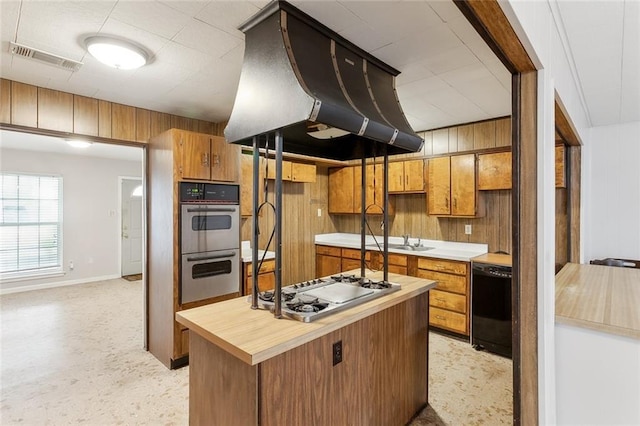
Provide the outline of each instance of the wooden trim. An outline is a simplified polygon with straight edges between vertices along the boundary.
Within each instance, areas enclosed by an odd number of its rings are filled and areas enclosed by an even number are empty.
[[[579,146],[583,145],[582,141],[578,134],[578,133],[557,92],[555,94],[555,125],[556,131],[561,137],[565,143],[571,146]]]
[[[501,8],[497,0],[453,0],[456,5],[467,19],[511,73],[536,71],[535,66]]]
[[[513,345],[514,379],[514,424],[533,425],[538,424],[538,402],[537,289],[537,159],[537,72],[530,72],[513,76],[513,167],[513,244],[514,250],[513,261],[513,310],[516,323]]]
[[[0,79],[0,123],[11,123],[11,81],[4,79]]]
[[[568,185],[569,189],[568,212],[569,222],[568,226],[569,230],[569,262],[574,263],[580,263],[580,223],[581,211],[580,207],[581,191],[581,146],[570,146],[568,149]]]

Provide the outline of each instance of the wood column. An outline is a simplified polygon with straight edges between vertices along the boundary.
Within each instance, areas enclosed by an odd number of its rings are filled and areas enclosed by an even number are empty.
[[[513,312],[515,331],[513,338],[514,386],[514,424],[531,425],[538,425],[538,366],[537,277],[537,130],[537,71],[513,74],[512,83],[513,105],[512,131],[513,143],[513,248]]]

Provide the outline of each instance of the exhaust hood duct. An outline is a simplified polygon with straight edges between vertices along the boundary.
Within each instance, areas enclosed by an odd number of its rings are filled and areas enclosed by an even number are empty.
[[[227,142],[252,145],[252,137],[283,129],[284,152],[341,160],[346,160],[378,155],[382,152],[380,144],[387,144],[388,155],[420,151],[424,142],[410,127],[400,106],[395,89],[395,77],[399,72],[366,52],[285,1],[273,1],[238,28],[245,33],[245,52],[241,75],[234,105],[225,133]]]

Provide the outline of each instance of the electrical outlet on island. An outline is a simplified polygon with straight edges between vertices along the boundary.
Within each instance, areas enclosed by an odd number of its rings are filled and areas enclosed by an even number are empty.
[[[472,226],[471,224],[467,224],[466,226],[465,224],[465,234],[467,235],[471,235],[472,233]]]

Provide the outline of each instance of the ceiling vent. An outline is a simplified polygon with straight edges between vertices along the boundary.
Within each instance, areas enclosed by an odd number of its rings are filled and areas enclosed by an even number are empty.
[[[74,72],[79,70],[82,67],[83,63],[66,58],[23,45],[12,42],[10,42],[10,52],[14,55],[20,56],[37,60],[57,67],[63,69]]]

